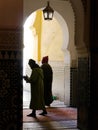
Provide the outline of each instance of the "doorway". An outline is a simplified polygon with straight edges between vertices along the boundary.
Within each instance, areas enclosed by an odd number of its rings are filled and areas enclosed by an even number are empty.
[[[53,70],[53,88],[52,86],[53,96],[57,97],[56,98],[56,99],[64,102],[64,104],[69,105],[70,103],[70,53],[67,49],[69,38],[69,34],[67,25],[63,18],[56,12],[56,17],[54,17],[52,21],[47,21],[43,20],[42,13],[40,10],[35,12],[34,12],[29,16],[25,22],[24,27],[24,41],[23,60],[23,74],[26,75],[30,75],[31,72],[29,67],[28,64],[28,60],[31,58],[35,60],[40,66],[42,57],[48,55],[49,57],[49,64],[52,66]],[[30,97],[30,85],[25,83],[25,81],[23,81],[23,107],[29,107]],[[40,23],[39,25],[39,21],[40,19]],[[57,20],[60,19],[59,21]],[[61,20],[61,24],[60,22]]]

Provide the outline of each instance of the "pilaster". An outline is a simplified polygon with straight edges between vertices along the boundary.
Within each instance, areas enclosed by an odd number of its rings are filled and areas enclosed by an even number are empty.
[[[21,48],[22,42],[22,31],[20,30],[15,29],[13,30],[6,29],[8,30],[3,29],[5,30],[0,30],[0,130],[8,130],[6,129],[15,130],[21,130],[22,128],[22,46]]]

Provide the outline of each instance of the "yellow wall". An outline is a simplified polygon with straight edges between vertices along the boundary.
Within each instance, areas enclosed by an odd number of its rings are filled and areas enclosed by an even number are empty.
[[[37,55],[38,53],[37,57],[37,61],[40,61],[41,59],[41,41],[42,27],[42,10],[41,12],[40,10],[36,12],[36,16],[35,21],[33,25],[34,29],[35,27],[36,33],[38,37],[37,50],[38,51]]]

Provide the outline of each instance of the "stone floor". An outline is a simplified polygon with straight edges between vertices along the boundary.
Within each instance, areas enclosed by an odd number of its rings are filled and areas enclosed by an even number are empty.
[[[76,127],[77,121],[76,120],[72,120],[70,121],[55,121],[45,122],[37,123],[39,122],[29,123],[24,123],[23,126],[23,130],[78,130]]]
[[[33,122],[31,123],[32,122],[27,122],[23,123],[23,130],[80,130],[78,129],[77,128],[77,120],[66,120],[68,121],[62,120],[64,121],[53,121],[43,122],[39,122],[35,121],[37,122]],[[63,104],[65,103],[56,100],[50,105],[53,107],[65,107],[67,106]],[[25,109],[26,107],[26,103],[24,107]]]

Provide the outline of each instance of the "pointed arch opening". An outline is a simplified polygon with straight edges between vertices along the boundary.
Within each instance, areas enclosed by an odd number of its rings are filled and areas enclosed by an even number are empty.
[[[41,60],[43,56],[48,55],[49,57],[49,62],[51,65],[53,69],[53,82],[52,87],[53,95],[57,97],[58,100],[62,101],[67,105],[71,104],[70,103],[70,53],[68,49],[69,37],[69,33],[67,25],[63,18],[56,12],[52,21],[46,21],[43,19],[42,12],[39,10],[38,10],[34,12],[26,19],[24,26],[24,41],[23,60],[23,73],[29,75],[30,75],[30,69],[28,65],[28,60],[31,58],[35,60],[40,66],[41,64]],[[29,107],[30,95],[30,85],[25,83],[25,81],[23,81],[23,107]]]

